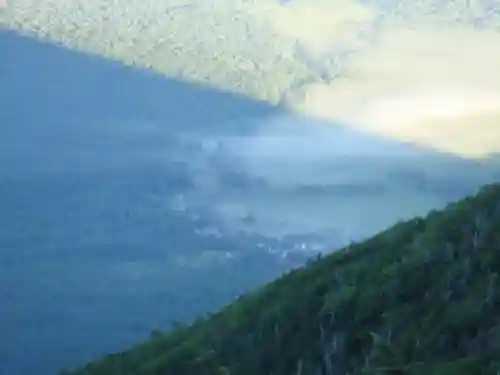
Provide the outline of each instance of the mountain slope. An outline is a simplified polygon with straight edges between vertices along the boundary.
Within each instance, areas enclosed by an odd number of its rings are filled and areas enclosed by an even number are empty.
[[[477,195],[449,205],[445,210],[432,212],[426,217],[402,222],[366,241],[313,261],[306,267],[292,272],[261,289],[240,299],[212,316],[201,319],[189,327],[181,327],[169,334],[153,333],[151,340],[123,353],[113,355],[70,373],[75,375],[178,374],[284,375],[301,374],[498,374],[500,366],[500,184],[485,186]]]

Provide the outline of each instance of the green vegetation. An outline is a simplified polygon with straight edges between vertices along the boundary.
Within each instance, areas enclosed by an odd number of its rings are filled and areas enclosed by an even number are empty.
[[[280,36],[262,21],[244,11],[245,1],[235,2],[220,1],[198,2],[179,0],[160,1],[156,0],[133,1],[127,0],[79,0],[69,1],[47,0],[43,1],[20,0],[11,3],[8,9],[0,13],[0,26],[55,42],[72,49],[122,61],[128,64],[151,69],[171,77],[199,82],[224,89],[247,94],[254,98],[277,102],[297,79],[308,79],[311,74],[303,63],[293,57],[294,41]]]
[[[288,97],[301,87],[310,84],[330,84],[332,80],[346,74],[345,68],[352,60],[357,42],[344,42],[359,37],[364,40],[369,33],[373,37],[388,25],[398,22],[405,22],[411,27],[430,25],[449,26],[455,24],[498,30],[500,15],[494,0],[473,1],[401,0],[390,2],[379,0],[365,0],[359,3],[347,0],[302,2],[294,8],[280,6],[279,0],[210,0],[206,1],[176,0],[9,0],[0,10],[0,27],[28,34],[60,44],[71,49],[119,60],[131,65],[152,69],[167,76],[202,83],[225,90],[236,92],[272,103],[290,103]],[[358,18],[352,8],[359,8],[375,16]],[[310,53],[320,45],[319,52]],[[294,5],[300,2],[289,2]]]
[[[433,211],[426,217],[402,222],[364,242],[353,244],[333,254],[311,261],[307,267],[295,270],[261,289],[245,296],[215,314],[200,319],[189,327],[179,327],[170,333],[153,332],[150,340],[126,352],[112,355],[69,374],[79,375],[148,374],[246,375],[371,374],[394,374],[457,375],[499,374],[500,367],[500,184],[485,186],[477,195],[452,204],[441,211]]]

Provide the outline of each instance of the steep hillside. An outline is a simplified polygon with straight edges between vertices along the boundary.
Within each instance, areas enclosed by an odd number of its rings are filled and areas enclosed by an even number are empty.
[[[363,243],[354,244],[333,254],[313,261],[306,267],[292,272],[261,289],[240,299],[214,315],[199,320],[190,327],[182,327],[169,334],[154,332],[150,340],[126,352],[112,355],[69,374],[77,375],[178,374],[284,375],[329,374],[430,374],[442,375],[479,374],[499,374],[500,367],[500,184],[485,186],[477,195],[450,205],[442,211],[431,212],[427,217],[402,222]]]
[[[98,55],[138,67],[147,68],[173,79],[197,83],[286,107],[294,111],[344,124],[356,131],[412,143],[469,158],[481,158],[500,151],[500,132],[496,126],[500,119],[500,110],[497,104],[500,100],[500,9],[498,0],[396,0],[301,0],[9,0],[0,9],[0,33],[5,29],[56,43],[72,50]]]
[[[355,52],[362,51],[383,33],[401,35],[401,30],[391,30],[395,23],[402,23],[414,30],[431,26],[460,27],[498,30],[499,14],[495,0],[479,0],[473,1],[401,0],[389,2],[382,0],[317,0],[313,1],[269,0],[212,0],[208,1],[182,0],[4,0],[0,2],[0,27],[17,31],[59,43],[74,50],[87,52],[123,61],[128,64],[150,68],[165,75],[202,83],[275,103],[289,99],[302,92],[301,88],[310,84],[328,85],[344,74],[349,81],[360,74],[352,66]],[[495,41],[482,40],[478,44],[494,52]],[[462,41],[461,53],[473,55]],[[415,46],[417,50],[420,42],[413,40],[403,44]],[[424,74],[405,74],[421,81]],[[446,65],[448,75],[452,64],[457,69],[455,59]],[[490,81],[497,70],[487,70]],[[407,54],[409,50],[398,50],[399,54]],[[496,60],[486,59],[495,67]],[[474,59],[476,66],[484,59]],[[371,67],[374,61],[366,63]]]

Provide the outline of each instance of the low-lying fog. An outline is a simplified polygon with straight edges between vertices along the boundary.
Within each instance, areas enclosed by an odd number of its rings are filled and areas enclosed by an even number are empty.
[[[109,352],[121,350],[141,340],[154,328],[167,328],[175,321],[187,321],[232,300],[239,294],[276,277],[288,267],[302,264],[308,254],[333,249],[382,229],[401,218],[416,215],[474,191],[480,185],[500,177],[493,161],[475,162],[375,136],[363,135],[342,124],[289,114],[285,110],[223,92],[129,69],[117,64],[65,50],[11,34],[0,34],[0,51],[5,53],[0,61],[0,301],[0,375],[52,374],[62,367],[79,364]]]
[[[187,205],[198,204],[214,211],[228,229],[255,231],[275,236],[289,233],[328,232],[341,234],[342,241],[357,239],[380,230],[401,218],[423,214],[429,210],[473,191],[480,182],[493,181],[499,172],[493,167],[411,145],[360,133],[339,124],[282,113],[254,123],[255,134],[240,136],[210,136],[195,141],[201,144],[197,158],[192,151],[178,157],[190,172],[194,186],[193,190],[176,197]]]

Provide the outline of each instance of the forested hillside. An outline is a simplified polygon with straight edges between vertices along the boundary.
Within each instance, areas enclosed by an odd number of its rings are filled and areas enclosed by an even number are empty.
[[[364,242],[353,244],[328,256],[311,261],[308,266],[291,272],[260,290],[247,295],[213,315],[201,318],[191,326],[179,328],[168,334],[153,332],[150,340],[126,352],[109,356],[69,374],[80,375],[146,374],[195,375],[229,374],[233,375],[408,374],[442,375],[499,374],[500,368],[500,184],[485,186],[477,195],[449,205],[444,210],[431,212],[427,217],[402,222]]]

